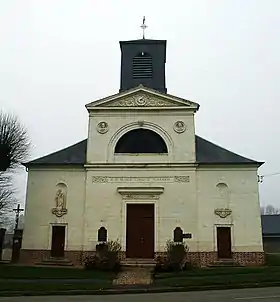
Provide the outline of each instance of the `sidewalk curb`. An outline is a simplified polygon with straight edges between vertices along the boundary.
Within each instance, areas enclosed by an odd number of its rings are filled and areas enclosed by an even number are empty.
[[[74,295],[109,295],[132,294],[164,293],[175,292],[199,291],[236,289],[251,288],[272,287],[276,287],[280,286],[280,282],[264,282],[262,283],[255,283],[226,285],[202,286],[175,287],[137,287],[126,286],[113,288],[109,289],[91,290],[77,290],[47,291],[0,291],[0,296],[4,297],[21,296],[49,296],[58,295],[56,296],[65,295],[71,296]]]

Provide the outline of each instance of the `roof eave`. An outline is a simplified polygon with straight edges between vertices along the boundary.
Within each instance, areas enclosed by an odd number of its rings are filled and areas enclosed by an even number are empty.
[[[263,162],[203,162],[197,161],[196,163],[199,165],[237,165],[241,166],[242,165],[251,166],[255,166],[259,167],[265,163]]]
[[[27,168],[35,167],[37,168],[42,167],[46,167],[50,168],[52,167],[67,166],[71,166],[80,167],[84,168],[84,163],[23,163],[21,164]]]

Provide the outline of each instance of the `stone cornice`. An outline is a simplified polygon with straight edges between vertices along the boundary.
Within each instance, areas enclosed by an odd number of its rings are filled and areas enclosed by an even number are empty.
[[[197,165],[198,164],[192,163],[91,163],[89,164],[85,164],[84,166],[87,170],[106,169],[112,170],[119,169],[126,169],[124,168],[133,169],[147,169],[151,170],[156,169],[165,169],[169,170],[174,168],[182,170],[190,169],[191,170],[195,170]]]
[[[131,201],[136,201],[151,200],[155,201],[159,199],[160,195],[164,192],[164,187],[118,187],[117,190],[122,196],[123,201],[124,200]]]
[[[107,97],[90,103],[86,105],[87,111],[98,110],[122,110],[126,109],[149,110],[169,109],[184,110],[196,112],[199,108],[199,104],[188,100],[186,100],[172,95],[161,93],[141,85],[130,90]]]

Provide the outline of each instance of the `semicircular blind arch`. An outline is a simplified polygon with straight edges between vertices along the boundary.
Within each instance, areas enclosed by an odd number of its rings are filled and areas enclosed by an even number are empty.
[[[158,134],[153,131],[146,129],[136,129],[128,132],[123,135],[119,140],[116,145],[115,149],[115,153],[156,153],[160,154],[164,153],[164,154],[168,153],[168,149],[166,144],[162,137]]]

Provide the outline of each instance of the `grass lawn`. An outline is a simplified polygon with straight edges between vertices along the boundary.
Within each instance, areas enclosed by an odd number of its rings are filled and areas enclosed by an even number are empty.
[[[91,271],[83,269],[54,267],[37,267],[15,266],[4,264],[0,264],[0,296],[8,292],[22,291],[27,292],[46,293],[54,291],[87,290],[99,290],[112,288],[112,282],[115,276],[116,275],[110,272]],[[80,279],[75,281],[74,279]],[[41,280],[46,279],[48,280]]]
[[[114,278],[114,274],[109,272],[93,271],[82,269],[75,268],[49,267],[19,266],[15,266],[4,264],[0,264],[0,279],[87,279],[106,280],[110,280],[110,281]]]
[[[101,283],[97,284],[84,282],[82,283],[71,283],[70,279],[69,282],[65,283],[24,283],[4,282],[0,282],[0,297],[2,292],[10,292],[21,291],[42,292],[42,291],[46,292],[53,291],[88,290],[99,290],[108,289],[112,288],[112,283],[107,280],[106,282],[106,280]]]
[[[160,286],[180,286],[184,287],[193,286],[201,286],[245,284],[259,283],[280,282],[280,267],[255,267],[251,268],[247,267],[235,267],[229,268],[215,268],[195,269],[187,271],[176,273],[165,273],[157,274],[155,278],[155,285]]]

